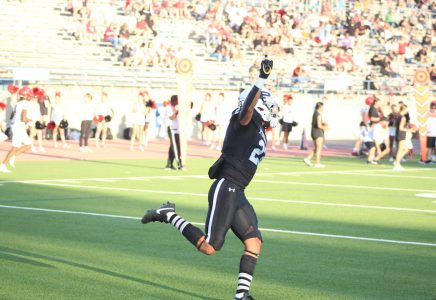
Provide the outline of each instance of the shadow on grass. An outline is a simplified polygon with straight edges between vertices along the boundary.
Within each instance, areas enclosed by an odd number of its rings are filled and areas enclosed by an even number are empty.
[[[64,259],[42,255],[35,253],[14,249],[9,248],[0,246],[0,252],[5,253],[11,257],[24,256],[32,258],[43,259],[49,261],[63,264],[82,269],[99,273],[122,279],[141,284],[143,284],[170,291],[174,292],[188,296],[193,297],[204,299],[215,300],[219,300],[216,298],[212,298],[202,295],[179,289],[169,286],[147,280],[142,279],[127,275],[113,271],[100,268],[88,265],[70,261]],[[22,258],[28,262],[38,263],[40,262],[35,262],[30,259]],[[44,266],[52,266],[40,263]]]
[[[6,260],[30,265],[39,267],[50,268],[55,268],[51,265],[47,264],[37,261],[31,259],[25,258],[21,256],[10,253],[6,250],[0,250],[0,260]]]

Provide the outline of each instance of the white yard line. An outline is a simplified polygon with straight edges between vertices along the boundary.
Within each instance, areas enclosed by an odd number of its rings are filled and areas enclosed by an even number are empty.
[[[375,169],[367,168],[369,169],[328,171],[323,170],[311,171],[281,172],[257,172],[255,178],[260,177],[272,177],[275,175],[296,176],[307,175],[319,175],[342,174],[369,176],[391,177],[410,178],[436,179],[436,177],[424,176],[404,176],[397,174],[393,174],[392,169]],[[127,177],[106,177],[84,178],[47,179],[13,180],[1,181],[1,184],[10,183],[27,183],[50,182],[70,182],[75,183],[78,181],[99,181],[103,182],[105,181],[109,182],[121,180],[127,180],[144,181],[156,179],[167,179],[171,180],[190,179],[205,179],[209,180],[208,176],[204,174],[200,175],[168,175]],[[404,171],[428,171],[432,169],[409,168]],[[388,172],[392,174],[373,174],[379,172]],[[370,174],[364,174],[366,173],[372,173]]]
[[[342,235],[328,234],[309,232],[265,228],[260,228],[260,230],[267,232],[281,233],[288,234],[310,236],[322,237],[329,238],[344,239],[366,241],[385,243],[397,244],[404,245],[425,246],[430,247],[436,247],[436,243],[426,243],[422,242],[408,241],[385,239],[365,237],[352,236]],[[60,210],[41,208],[24,207],[14,206],[0,205],[0,208],[7,209],[12,209],[33,211],[37,211],[55,213],[59,213],[80,215],[84,215],[98,217],[103,217],[123,219],[138,220],[142,219],[140,217],[124,216],[120,215],[106,214],[87,212]],[[203,223],[197,222],[192,222],[192,224],[197,225],[204,225]]]
[[[436,190],[414,189],[398,188],[369,186],[353,185],[330,184],[324,183],[317,183],[309,182],[311,183],[304,182],[286,181],[270,180],[266,180],[254,179],[253,182],[268,183],[273,184],[296,185],[314,186],[323,187],[328,187],[354,189],[378,190],[392,191],[411,192],[419,192],[436,193]]]
[[[112,183],[116,182],[116,180],[110,179],[96,179],[93,181],[100,182],[107,182]]]
[[[139,181],[143,180],[164,179],[172,179],[176,180],[181,179],[205,179],[209,180],[208,176],[204,174],[199,175],[165,175],[151,176],[125,177],[81,178],[52,179],[32,180],[10,180],[0,181],[1,184],[10,183],[26,183],[49,182],[61,182],[94,181],[115,180],[113,181],[124,180],[134,180]],[[260,172],[256,173],[256,177],[270,177],[274,175],[286,175],[290,176],[311,175],[326,175],[335,174],[358,173],[364,173],[387,172],[391,173],[387,177],[395,176],[408,178],[406,176],[402,176],[398,174],[392,175],[393,171],[390,169],[358,169],[356,170],[345,170],[327,171],[323,170],[311,171],[282,172]],[[401,173],[404,174],[407,172],[422,171],[428,171],[431,169],[410,168]],[[381,174],[377,176],[382,176],[385,174]],[[436,176],[432,178],[436,179]]]
[[[61,180],[63,181],[59,181],[61,182],[75,184],[80,184],[81,182],[80,181],[72,180]]]
[[[64,182],[68,183],[70,182],[75,183],[79,183],[76,181],[90,181],[111,182],[115,182],[119,180],[132,180],[139,181],[143,180],[145,181],[153,179],[180,180],[184,178],[207,179],[209,177],[202,175],[186,175],[182,176],[159,176],[137,177],[124,177],[102,178],[87,178],[63,179],[41,180],[33,180],[11,181],[4,181],[0,182],[1,184],[10,183],[39,184],[39,183]],[[428,193],[436,193],[436,190],[417,189],[413,189],[389,187],[381,187],[357,185],[347,185],[335,184],[307,182],[287,181],[259,179],[253,179],[253,182],[268,183],[275,184],[298,185],[312,186],[325,187],[331,187],[338,188],[336,187],[351,189],[361,189],[378,190],[407,192]],[[345,171],[335,171],[336,174],[342,174],[340,173]],[[320,173],[326,173],[325,171]]]
[[[330,206],[341,207],[354,208],[363,209],[361,208],[370,209],[375,209],[397,211],[417,212],[430,213],[436,213],[436,210],[430,210],[410,208],[401,208],[395,207],[377,206],[365,205],[336,203],[320,202],[307,201],[295,200],[279,199],[259,197],[248,197],[252,200],[257,201],[275,202],[286,203],[300,204],[315,205]],[[201,193],[178,192],[163,190],[137,189],[128,188],[108,187],[99,186],[79,185],[81,186],[76,185],[49,183],[40,182],[38,183],[34,183],[32,184],[43,185],[65,187],[72,188],[85,189],[89,189],[120,191],[131,192],[146,193],[150,193],[166,195],[171,195],[190,196],[206,198],[209,195]]]
[[[436,200],[436,193],[430,194],[432,193],[423,193],[421,194],[416,194],[417,197],[428,198],[435,198]]]
[[[207,175],[177,175],[175,176],[150,176],[128,177],[116,177],[94,178],[77,178],[55,179],[29,180],[24,180],[4,181],[0,181],[2,183],[27,183],[60,182],[93,181],[99,181],[110,180],[114,181],[129,180],[134,180],[138,181],[152,179],[176,179],[191,178],[204,179],[208,179]]]
[[[365,176],[372,177],[376,177],[395,178],[414,179],[419,179],[419,180],[423,179],[436,180],[436,176],[420,176],[404,175],[384,174],[377,174],[373,173],[371,174],[360,172],[353,172],[341,171],[343,172],[338,172],[334,174],[345,175]]]
[[[373,173],[383,172],[387,172],[391,174],[395,172],[390,168],[373,168],[369,167],[364,169],[346,170],[331,170],[331,171],[323,169],[314,171],[304,171],[291,172],[287,171],[281,172],[262,172],[256,173],[256,176],[271,175],[296,175],[294,174],[302,175],[306,174],[307,175],[314,175],[337,174],[341,174],[342,172]],[[412,172],[423,171],[427,171],[434,170],[434,168],[408,168],[401,172],[401,174],[404,174]],[[308,168],[310,170],[314,169]]]

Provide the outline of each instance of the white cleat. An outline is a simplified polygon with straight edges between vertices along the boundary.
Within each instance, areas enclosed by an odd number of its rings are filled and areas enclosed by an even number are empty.
[[[303,158],[303,161],[307,166],[312,167],[313,165],[309,159],[305,158],[304,160]]]
[[[317,168],[325,168],[326,166],[322,164],[315,164],[314,167]]]
[[[3,173],[11,173],[11,171],[7,169],[6,165],[2,163],[1,165],[0,163],[0,172]]]
[[[402,165],[398,163],[394,163],[394,167],[393,170],[396,171],[402,171],[405,169],[401,166]]]

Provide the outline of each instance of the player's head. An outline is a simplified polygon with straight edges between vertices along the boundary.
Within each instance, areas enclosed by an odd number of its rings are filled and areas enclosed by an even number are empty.
[[[265,124],[264,125],[265,128],[270,127],[276,127],[278,123],[279,119],[278,112],[279,114],[279,108],[277,102],[273,98],[271,94],[268,90],[262,89],[260,95],[260,97],[255,107],[255,109],[261,116]],[[239,96],[239,107],[242,107],[251,89],[244,89]]]
[[[264,122],[265,122],[264,127],[276,127],[278,123],[279,119],[279,108],[277,103],[271,95],[270,91],[266,90],[261,90],[260,97],[255,107],[255,109],[261,116]]]
[[[23,86],[25,87],[20,88],[18,92],[19,99],[20,98],[27,100],[31,100],[33,97],[33,91],[27,86]]]
[[[402,103],[400,107],[400,114],[404,115],[407,114],[408,110],[408,108],[406,104],[404,103]]]
[[[372,102],[371,106],[376,107],[374,108],[378,108],[380,105],[380,99],[374,96],[373,102]]]
[[[92,95],[90,93],[86,93],[84,97],[85,98],[85,102],[91,102],[92,100]]]
[[[374,101],[374,97],[372,96],[368,96],[365,100],[365,105],[370,106],[371,106]]]
[[[170,102],[173,107],[174,105],[174,107],[178,105],[178,95],[172,95],[170,99]]]

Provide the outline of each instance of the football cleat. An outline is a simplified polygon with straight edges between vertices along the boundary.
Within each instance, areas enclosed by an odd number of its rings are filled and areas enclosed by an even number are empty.
[[[240,297],[235,296],[234,300],[254,300],[254,298],[247,293],[249,292],[244,292],[242,296]]]
[[[313,165],[309,159],[305,158],[304,160],[303,158],[303,161],[307,166],[312,167]]]
[[[157,209],[152,209],[147,211],[141,220],[141,223],[146,224],[150,222],[154,222],[157,221],[161,222],[168,223],[167,218],[166,220],[167,213],[174,212],[175,212],[175,205],[174,203],[166,202],[168,203],[163,203],[161,207]]]

